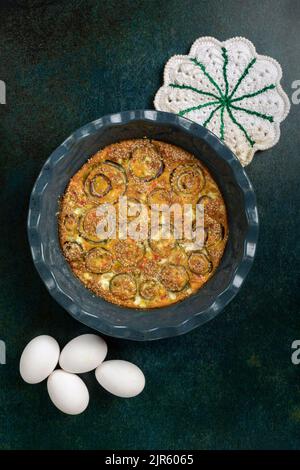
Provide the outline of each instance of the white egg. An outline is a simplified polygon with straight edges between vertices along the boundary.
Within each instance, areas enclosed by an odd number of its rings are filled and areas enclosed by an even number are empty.
[[[101,364],[107,355],[107,343],[100,337],[93,334],[84,334],[73,339],[63,348],[59,360],[60,367],[66,371],[74,373],[83,373],[91,371]]]
[[[59,369],[52,372],[47,381],[47,387],[49,396],[54,405],[61,411],[66,414],[75,415],[82,413],[87,408],[89,401],[89,393],[85,384],[81,378],[76,375]]]
[[[141,393],[145,385],[145,378],[143,373],[139,367],[129,362],[122,360],[110,360],[104,362],[98,366],[95,372],[96,378],[100,385],[109,392],[117,396],[125,398],[133,397]]]
[[[19,367],[21,376],[26,383],[35,384],[40,382],[47,378],[55,368],[58,362],[60,349],[58,343],[53,337],[46,335],[41,335],[30,341],[24,349],[20,359],[20,363]]]

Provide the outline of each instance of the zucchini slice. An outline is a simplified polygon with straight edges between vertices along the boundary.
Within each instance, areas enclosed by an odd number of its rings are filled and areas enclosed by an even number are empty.
[[[191,195],[199,193],[203,188],[205,184],[205,178],[203,172],[199,166],[191,163],[192,164],[182,164],[177,167],[171,174],[170,179],[170,183],[172,188],[177,194],[185,196],[186,195]]]
[[[110,179],[104,174],[102,173],[96,173],[89,182],[90,188],[89,186],[89,191],[92,196],[101,197],[105,196],[112,188],[112,184]]]
[[[147,143],[146,145],[140,146],[133,150],[130,162],[130,169],[133,175],[139,179],[146,182],[150,181],[158,177],[162,173],[163,169],[163,163],[161,158],[158,152],[153,145]]]
[[[78,243],[74,241],[74,242],[68,241],[70,242],[65,242],[63,246],[63,251],[65,258],[69,261],[77,261],[81,259],[83,255],[83,250],[82,246]]]
[[[169,256],[176,245],[176,240],[173,235],[171,229],[168,238],[162,238],[161,235],[157,237],[149,239],[149,245],[153,252],[154,252],[162,256]],[[161,234],[161,229],[159,233]]]
[[[214,198],[211,197],[207,195],[203,195],[199,200],[197,203],[202,205],[204,210],[204,217],[209,217],[213,219],[215,219],[223,215],[224,213],[224,206],[221,201],[218,197]]]
[[[105,216],[97,214],[97,207],[93,207],[95,208],[90,209],[84,214],[80,217],[78,226],[78,230],[82,238],[92,242],[97,243],[103,241],[97,234],[97,226],[101,220],[101,217]]]
[[[148,202],[149,206],[156,204],[160,205],[164,204],[170,206],[172,203],[172,196],[171,192],[166,189],[161,188],[157,188],[152,191],[148,196]],[[157,210],[154,207],[153,210]]]
[[[198,275],[205,275],[211,272],[212,270],[212,264],[208,257],[203,253],[199,252],[192,252],[189,257],[188,260],[188,265],[190,270],[194,273]]]
[[[92,248],[87,254],[85,259],[85,263],[87,270],[93,273],[97,274],[104,273],[109,271],[112,265],[113,259],[111,253],[103,248]]]
[[[125,193],[127,184],[126,174],[122,166],[116,163],[107,160],[93,168],[85,179],[84,188],[86,194],[89,198],[98,203],[113,203],[117,201],[119,197]]]
[[[164,295],[165,291],[164,287],[157,280],[151,279],[150,280],[146,280],[141,283],[139,289],[140,294],[143,298],[147,300],[151,300],[158,299]]]
[[[137,286],[134,277],[130,274],[124,273],[120,273],[122,274],[117,274],[111,279],[110,284],[110,290],[112,294],[122,300],[126,300],[135,297],[137,290]]]
[[[179,292],[183,290],[186,286],[189,280],[188,274],[184,266],[180,265],[170,264],[166,264],[163,268],[161,272],[161,282],[169,291],[174,292]]]
[[[125,240],[120,240],[116,243],[115,250],[115,255],[118,261],[122,262],[122,265],[129,266],[134,266],[141,261],[145,253],[145,247],[143,243],[128,238]]]

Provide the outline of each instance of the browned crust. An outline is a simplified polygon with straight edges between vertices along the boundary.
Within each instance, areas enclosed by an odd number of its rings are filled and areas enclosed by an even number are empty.
[[[208,171],[194,156],[179,147],[159,141],[150,142],[146,139],[138,139],[124,141],[108,146],[91,157],[72,178],[61,200],[59,216],[59,237],[62,248],[67,242],[74,242],[79,243],[82,249],[82,255],[77,257],[68,256],[67,260],[76,276],[82,281],[84,285],[94,293],[110,302],[123,306],[134,308],[153,308],[162,307],[182,300],[198,290],[214,273],[222,257],[228,237],[228,227],[226,210],[223,198],[217,185]],[[195,207],[199,199],[206,195],[204,221],[206,230],[209,234],[203,253],[210,260],[212,269],[204,275],[197,274],[191,270],[188,262],[190,254],[184,244],[176,243],[173,249],[163,254],[151,249],[148,240],[144,242],[144,251],[132,249],[132,253],[135,259],[130,262],[130,250],[120,244],[120,240],[110,240],[98,242],[84,238],[80,232],[80,219],[85,212],[97,205],[97,198],[93,195],[89,196],[86,191],[85,182],[91,170],[101,163],[107,160],[122,167],[126,180],[125,196],[129,199],[147,204],[149,200],[149,195],[159,189],[167,191],[172,197],[172,202],[181,204],[190,203]],[[188,278],[187,284],[178,292],[169,290],[164,287],[158,290],[159,297],[152,299],[146,299],[140,296],[140,286],[146,281],[153,281],[162,286],[162,273],[167,264],[182,266],[186,271]],[[163,171],[149,181],[137,178],[132,172],[130,166],[133,151],[145,145],[152,148],[159,154],[162,162]],[[200,168],[204,176],[204,186],[199,192],[182,194],[174,191],[172,183],[172,176],[180,165],[195,165]],[[98,247],[105,248],[112,256],[112,266],[109,273],[93,273],[87,270],[85,259],[88,252]],[[131,279],[136,283],[136,295],[130,298],[122,298],[113,294],[110,287],[110,278],[122,273],[129,274]]]

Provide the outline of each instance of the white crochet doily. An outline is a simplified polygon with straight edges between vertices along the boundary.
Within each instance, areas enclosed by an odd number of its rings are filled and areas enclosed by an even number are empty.
[[[230,147],[243,165],[249,164],[257,150],[262,150],[272,147],[278,142],[280,135],[280,122],[284,120],[290,110],[290,101],[280,85],[282,74],[281,65],[272,58],[257,54],[254,46],[249,40],[240,37],[232,38],[224,42],[220,42],[213,37],[203,37],[196,40],[192,46],[189,55],[176,55],[170,58],[165,67],[164,74],[164,84],[158,91],[155,97],[154,105],[157,110],[171,112],[181,115],[203,125],[213,132]]]

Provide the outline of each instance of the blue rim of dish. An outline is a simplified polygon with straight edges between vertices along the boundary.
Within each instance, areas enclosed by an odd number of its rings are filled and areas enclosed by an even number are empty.
[[[110,336],[138,341],[153,340],[181,335],[214,318],[236,295],[240,289],[251,267],[255,257],[259,228],[258,216],[255,193],[246,172],[235,155],[217,136],[207,129],[186,118],[170,113],[151,110],[131,110],[104,116],[83,126],[70,135],[48,158],[42,168],[34,185],[30,198],[27,225],[28,238],[33,259],[36,268],[52,297],[77,320],[90,327]],[[102,128],[141,120],[145,122],[158,121],[173,125],[194,136],[205,140],[218,155],[229,164],[234,174],[235,179],[243,194],[245,203],[245,213],[248,225],[248,229],[244,241],[243,256],[228,285],[218,296],[208,308],[175,325],[138,330],[126,325],[111,325],[98,318],[99,328],[95,326],[95,320],[94,316],[73,302],[69,295],[65,293],[57,283],[56,279],[43,256],[42,242],[38,227],[40,201],[46,188],[53,168],[77,142]],[[40,246],[40,250],[34,250],[33,246]]]

